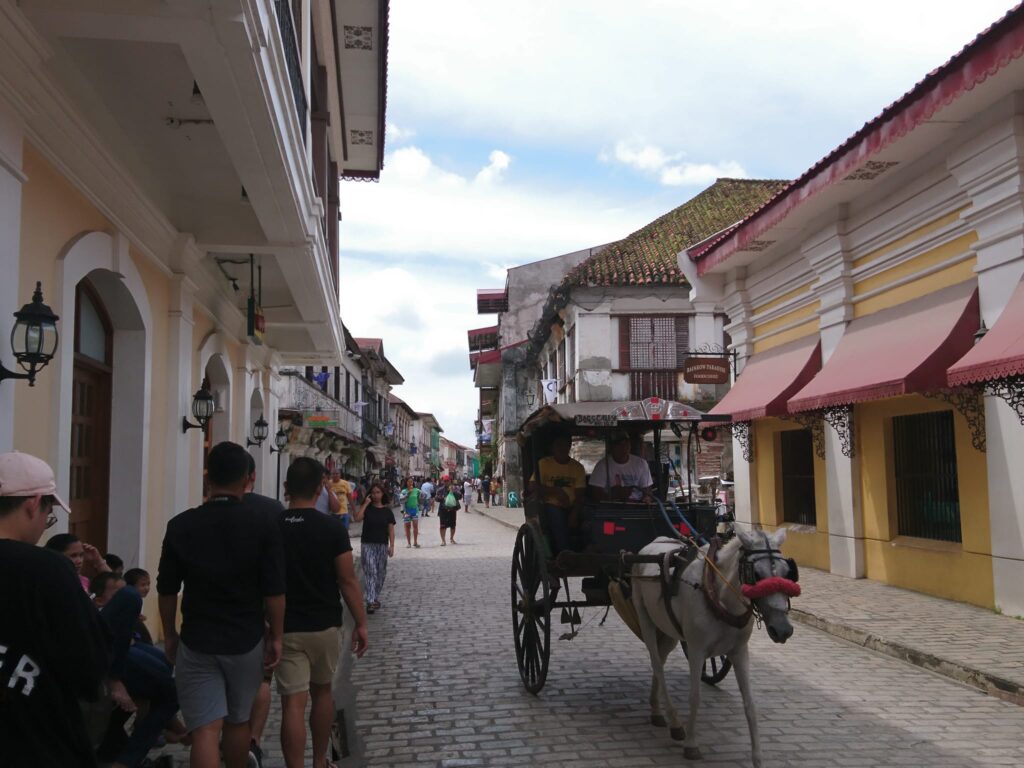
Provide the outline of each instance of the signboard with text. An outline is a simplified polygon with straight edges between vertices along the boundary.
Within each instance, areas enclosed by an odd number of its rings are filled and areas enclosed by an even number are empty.
[[[339,427],[339,412],[335,410],[332,411],[303,411],[303,426],[310,428]]]
[[[692,356],[685,359],[683,370],[684,381],[691,384],[724,384],[729,381],[730,367],[730,361],[728,357],[704,357]]]

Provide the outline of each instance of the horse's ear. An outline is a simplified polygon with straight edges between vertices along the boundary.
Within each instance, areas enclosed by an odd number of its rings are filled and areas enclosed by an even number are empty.
[[[756,544],[756,540],[753,534],[753,532],[745,530],[738,530],[736,533],[742,545],[746,548],[753,548]]]
[[[786,539],[788,528],[782,527],[775,532],[774,537],[774,543],[776,547],[781,547]]]

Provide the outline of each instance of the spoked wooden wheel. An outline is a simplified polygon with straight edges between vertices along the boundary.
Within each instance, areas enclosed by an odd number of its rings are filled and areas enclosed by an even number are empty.
[[[711,685],[716,685],[726,677],[731,669],[732,665],[731,661],[724,655],[711,657],[705,660],[702,669],[701,678],[704,683]],[[686,641],[681,641],[680,644],[685,655],[688,659],[688,653]]]
[[[550,606],[548,577],[541,534],[535,526],[528,523],[520,527],[514,549],[511,576],[511,595],[513,627],[516,655],[520,674],[526,688],[530,693],[537,694],[545,684],[550,654]]]

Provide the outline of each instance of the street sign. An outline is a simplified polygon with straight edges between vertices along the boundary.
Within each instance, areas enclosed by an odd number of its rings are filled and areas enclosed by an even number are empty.
[[[684,381],[691,384],[724,384],[729,381],[730,367],[729,357],[687,357],[684,363],[683,371]]]
[[[339,427],[339,411],[335,410],[323,411],[307,411],[302,412],[303,420],[303,426],[311,428]]]

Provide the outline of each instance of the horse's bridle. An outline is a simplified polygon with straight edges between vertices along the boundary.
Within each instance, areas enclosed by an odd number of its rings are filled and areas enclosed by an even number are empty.
[[[769,559],[770,573],[774,571],[774,563],[777,559],[787,563],[788,570],[786,578],[794,582],[799,582],[799,571],[794,558],[783,558],[780,550],[771,546],[767,535],[762,532],[765,542],[765,547],[760,549],[747,549],[741,545],[738,567],[741,584],[755,585],[759,580],[756,575],[755,568],[755,563],[765,559]]]

